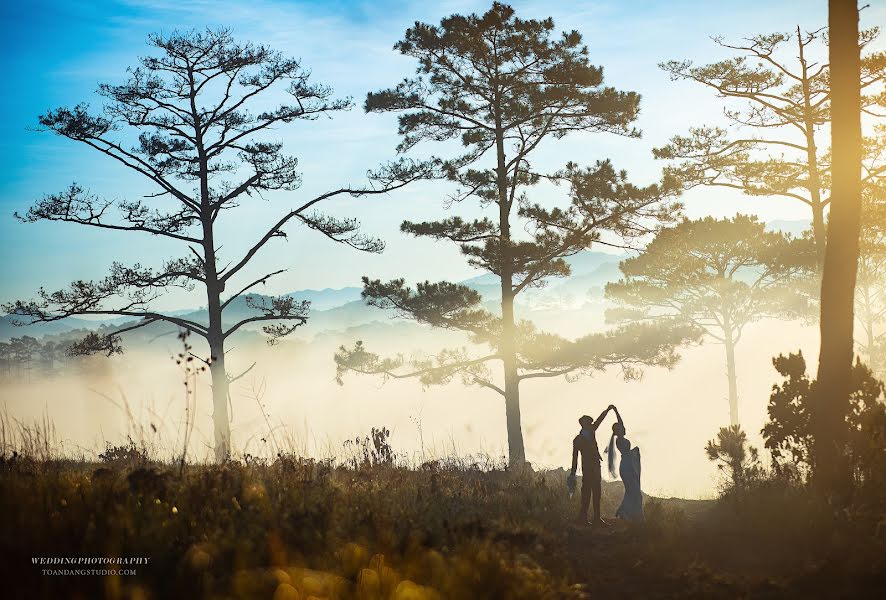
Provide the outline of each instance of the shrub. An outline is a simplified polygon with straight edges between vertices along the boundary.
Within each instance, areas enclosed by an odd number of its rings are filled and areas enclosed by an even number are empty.
[[[127,444],[112,446],[108,441],[105,451],[99,454],[100,461],[107,464],[117,466],[138,466],[147,464],[150,460],[148,451],[145,446],[138,446],[130,436]]]
[[[381,466],[393,466],[396,455],[389,442],[390,432],[386,427],[378,428],[373,427],[369,436],[361,437],[345,441],[344,446],[351,451],[351,456],[348,462],[353,469]]]
[[[721,491],[725,494],[743,491],[755,480],[759,479],[764,474],[759,461],[759,454],[757,448],[747,445],[747,435],[738,424],[719,429],[716,439],[708,441],[705,450],[709,460],[717,463],[717,468],[726,476],[721,485]]]
[[[843,452],[848,469],[847,480],[851,488],[849,496],[857,504],[881,505],[886,498],[886,407],[884,403],[886,388],[866,365],[857,360],[852,370],[852,387],[845,423],[845,446]],[[808,377],[802,352],[786,356],[780,355],[772,360],[775,368],[786,380],[780,385],[774,384],[768,407],[770,420],[762,430],[766,448],[771,450],[777,472],[790,473],[792,463],[801,477],[814,477],[815,466],[811,455],[812,439],[810,428],[810,418],[816,391],[816,382]]]

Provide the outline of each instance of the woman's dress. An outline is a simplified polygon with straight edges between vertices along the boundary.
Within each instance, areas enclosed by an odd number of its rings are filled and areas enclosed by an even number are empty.
[[[632,448],[630,441],[623,437],[616,439],[616,445],[621,454],[619,473],[624,485],[625,491],[623,500],[616,512],[617,517],[633,521],[643,521],[642,493],[640,483],[641,464],[639,448]]]

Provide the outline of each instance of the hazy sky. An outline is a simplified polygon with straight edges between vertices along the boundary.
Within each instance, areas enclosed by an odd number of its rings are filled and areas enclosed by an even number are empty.
[[[126,1],[36,0],[6,4],[2,26],[4,88],[0,126],[0,155],[4,171],[0,183],[0,236],[4,260],[0,261],[0,301],[30,295],[42,284],[51,289],[74,279],[100,277],[112,259],[147,264],[182,254],[181,250],[147,235],[107,232],[61,223],[22,225],[11,217],[42,195],[59,191],[74,180],[99,195],[114,198],[134,197],[151,191],[122,167],[76,143],[32,130],[38,114],[51,107],[89,101],[96,109],[102,102],[92,93],[99,82],[121,82],[129,65],[148,50],[144,40],[149,33],[208,26],[230,26],[238,39],[264,43],[302,60],[316,81],[333,86],[339,96],[353,96],[356,108],[333,119],[283,126],[276,132],[286,151],[299,157],[305,185],[297,192],[271,194],[244,207],[221,224],[221,239],[228,257],[249,243],[272,218],[300,199],[345,184],[361,184],[366,170],[391,157],[397,140],[393,115],[365,115],[360,108],[367,91],[386,87],[411,74],[414,64],[390,49],[415,20],[434,22],[454,12],[482,12],[490,6],[486,1],[405,2],[386,0],[367,2],[292,2],[261,0],[235,2],[180,0]],[[594,62],[604,67],[607,84],[642,93],[641,140],[582,134],[545,146],[541,163],[555,169],[571,159],[584,164],[609,157],[641,184],[655,180],[662,165],[652,159],[650,150],[690,126],[720,121],[721,105],[698,85],[671,83],[656,63],[675,57],[707,62],[725,56],[707,36],[721,34],[731,38],[801,27],[815,29],[825,23],[826,2],[776,0],[634,2],[623,0],[584,2],[551,0],[513,3],[522,18],[553,16],[558,28],[582,31]],[[404,219],[440,216],[446,184],[417,186],[379,199],[343,199],[326,207],[336,214],[358,216],[367,232],[384,238],[389,245],[383,256],[364,256],[304,229],[292,229],[289,241],[267,246],[256,265],[290,268],[268,291],[359,285],[359,276],[462,279],[474,275],[454,249],[400,235],[398,225]],[[782,200],[748,199],[729,193],[698,190],[686,196],[689,215],[756,212],[766,219],[795,219],[807,216],[802,205]],[[876,2],[862,13],[865,27],[886,21],[886,5]],[[172,298],[165,305],[203,304],[201,296]],[[555,201],[556,193],[541,190],[542,201]]]

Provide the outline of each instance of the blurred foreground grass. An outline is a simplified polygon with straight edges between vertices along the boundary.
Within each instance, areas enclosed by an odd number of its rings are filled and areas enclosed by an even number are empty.
[[[566,496],[564,471],[512,471],[495,464],[461,460],[435,461],[411,468],[396,466],[396,461],[321,462],[282,455],[272,462],[249,457],[220,466],[161,464],[124,452],[104,455],[104,462],[31,459],[14,453],[0,461],[0,486],[3,578],[2,598],[217,598],[411,600],[454,598],[707,598],[856,597],[884,587],[885,546],[872,522],[835,518],[782,490],[736,512],[724,502],[646,499],[647,523],[636,527],[618,523],[598,531],[573,525],[578,499]],[[60,556],[149,557],[133,577],[43,576],[31,558]],[[603,515],[612,515],[621,497],[621,484],[604,484]]]

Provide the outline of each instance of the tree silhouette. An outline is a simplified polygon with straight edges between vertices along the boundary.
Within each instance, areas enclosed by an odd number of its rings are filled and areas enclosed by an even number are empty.
[[[817,468],[813,433],[811,425],[818,388],[817,382],[808,377],[806,363],[801,351],[773,358],[773,365],[785,381],[773,386],[768,406],[769,420],[762,429],[765,445],[771,452],[777,469],[787,468],[798,471],[801,476],[815,477]],[[852,367],[847,410],[842,421],[836,425],[842,430],[843,445],[840,454],[846,457],[852,487],[859,491],[868,490],[882,494],[886,480],[886,409],[884,402],[884,385],[858,358]]]
[[[45,354],[39,341],[34,337],[25,335],[21,337],[13,337],[7,342],[0,342],[0,363],[7,379],[23,379],[30,382],[31,374],[35,360],[44,365]]]
[[[697,220],[686,220],[674,227],[661,230],[641,255],[621,262],[622,280],[607,284],[605,292],[607,297],[622,304],[624,308],[608,309],[607,320],[618,322],[643,322],[680,319],[702,330],[706,336],[724,345],[726,356],[730,425],[739,425],[735,349],[746,325],[764,317],[792,318],[805,312],[805,296],[798,285],[814,268],[814,251],[808,239],[792,239],[783,233],[766,231],[765,225],[752,216],[737,215],[730,219],[705,218]]]
[[[841,451],[845,442],[845,431],[842,427],[849,405],[854,347],[854,298],[858,264],[862,205],[862,148],[861,113],[865,106],[858,75],[862,72],[859,37],[859,12],[856,2],[829,0],[829,13],[831,78],[832,193],[835,199],[830,210],[826,249],[822,274],[820,327],[821,341],[817,379],[816,409],[811,414],[811,427],[815,441],[814,450],[818,481],[821,490],[835,499],[845,499],[847,468]]]
[[[759,478],[762,472],[757,448],[749,445],[746,434],[737,423],[730,426],[720,428],[715,439],[710,440],[706,443],[705,450],[708,459],[716,465],[719,471],[725,474],[722,486],[724,493],[735,493],[744,491],[754,479]]]
[[[443,162],[442,171],[459,189],[449,200],[454,207],[472,198],[492,214],[475,220],[457,216],[434,222],[403,222],[402,232],[457,244],[471,265],[493,274],[500,282],[500,313],[494,314],[482,308],[480,294],[462,284],[424,282],[411,289],[402,278],[384,283],[364,277],[363,296],[370,305],[396,310],[397,314],[432,326],[466,332],[474,343],[489,348],[487,353],[475,357],[466,350],[447,350],[426,360],[383,359],[365,349],[361,342],[351,349],[342,348],[335,357],[341,375],[348,370],[398,377],[419,377],[424,384],[445,383],[458,375],[467,383],[487,387],[504,397],[510,462],[521,463],[526,458],[520,421],[519,383],[529,378],[554,377],[611,364],[673,364],[673,343],[684,332],[648,329],[591,336],[572,342],[540,331],[515,316],[515,297],[529,288],[543,286],[547,278],[569,276],[567,258],[597,243],[621,244],[648,232],[657,222],[670,218],[679,206],[668,199],[677,191],[669,184],[635,187],[606,160],[587,168],[570,163],[557,173],[542,173],[529,161],[544,140],[556,140],[574,132],[605,132],[632,138],[640,134],[630,126],[639,111],[639,95],[603,86],[602,68],[591,64],[580,34],[574,30],[555,37],[553,20],[521,20],[510,6],[494,3],[487,13],[445,17],[437,26],[417,22],[394,48],[419,63],[415,75],[394,87],[367,95],[366,111],[399,113],[400,153],[408,152],[421,142],[460,141],[465,152]],[[569,186],[569,206],[550,209],[530,202],[525,191],[543,179]],[[494,384],[489,362],[500,362],[503,380]],[[523,222],[525,235],[516,227],[518,219]],[[604,240],[602,232],[615,234]]]
[[[247,277],[247,265],[270,240],[287,237],[284,227],[294,221],[360,251],[379,252],[384,244],[360,233],[356,219],[338,219],[315,211],[319,203],[336,196],[378,194],[394,189],[421,175],[424,164],[402,162],[389,164],[370,174],[372,185],[363,188],[343,187],[298,202],[250,243],[242,255],[220,259],[216,227],[222,215],[249,198],[276,191],[293,192],[301,183],[295,158],[282,153],[282,144],[267,137],[276,126],[327,116],[350,108],[350,100],[334,98],[330,87],[313,83],[299,62],[261,45],[238,44],[227,29],[149,36],[149,45],[160,52],[142,59],[123,85],[102,84],[97,92],[108,101],[101,113],[91,114],[86,104],[52,110],[39,117],[41,128],[89,147],[143,177],[157,190],[143,199],[102,200],[75,183],[61,193],[46,196],[17,218],[24,222],[62,221],[96,228],[143,233],[182,243],[183,256],[165,261],[159,268],[113,263],[108,276],[98,281],[75,281],[68,287],[51,293],[41,289],[37,300],[10,303],[3,308],[30,321],[53,321],[74,315],[125,315],[138,320],[111,333],[93,332],[72,346],[71,353],[120,353],[120,334],[161,321],[172,324],[207,340],[213,391],[215,457],[222,462],[230,453],[228,390],[230,378],[225,366],[225,341],[245,324],[258,323],[273,340],[288,334],[308,319],[309,304],[289,297],[246,297],[255,314],[231,324],[223,323],[223,311],[235,299],[285,270]],[[171,287],[205,287],[209,321],[202,323],[151,309],[151,302]],[[274,89],[288,94],[288,103],[270,107],[266,99]],[[123,140],[134,132],[139,135],[133,147]]]
[[[746,136],[733,136],[723,128],[706,126],[690,129],[688,135],[674,137],[666,146],[653,150],[657,158],[674,161],[669,171],[687,187],[716,186],[738,189],[749,195],[782,197],[802,202],[810,208],[819,266],[823,265],[826,238],[825,211],[831,200],[830,183],[830,158],[826,153],[828,146],[823,128],[831,119],[831,76],[826,54],[828,36],[825,28],[805,33],[798,27],[795,33],[777,33],[753,36],[742,43],[731,44],[718,37],[713,39],[719,46],[735,52],[737,57],[698,67],[690,61],[668,61],[659,65],[674,80],[688,80],[702,84],[730,103],[723,111],[731,125],[749,132]],[[869,52],[861,61],[860,86],[866,92],[861,101],[861,109],[874,116],[886,113],[882,85],[886,78],[886,51]],[[860,44],[863,48],[877,38],[877,28],[860,32]],[[886,164],[879,162],[864,177],[868,180],[886,173]]]
[[[866,363],[874,372],[881,376],[886,372],[886,361],[883,353],[884,337],[883,324],[886,319],[886,215],[883,201],[886,196],[884,185],[881,181],[874,186],[868,186],[864,193],[855,299],[855,316],[857,325],[861,328],[861,334],[856,340],[859,352],[866,357]]]

